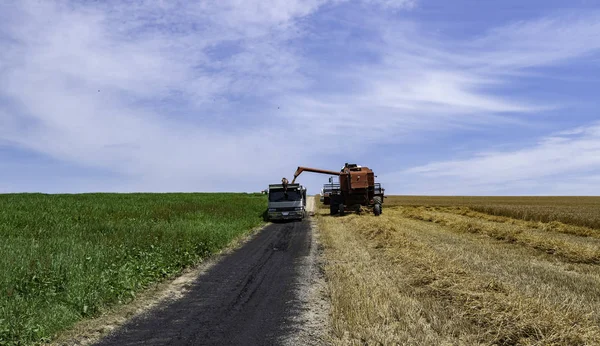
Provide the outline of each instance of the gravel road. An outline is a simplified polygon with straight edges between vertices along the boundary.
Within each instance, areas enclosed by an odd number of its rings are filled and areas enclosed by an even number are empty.
[[[306,333],[306,324],[315,325],[315,318],[323,320],[323,304],[317,305],[317,312],[309,311],[311,317],[307,320],[307,310],[314,310],[315,304],[308,301],[313,291],[310,283],[315,281],[317,250],[310,219],[304,221],[270,224],[240,248],[217,263],[207,272],[197,278],[185,295],[177,300],[165,303],[133,319],[100,341],[98,345],[277,345],[301,342],[305,344],[320,344],[318,333]]]

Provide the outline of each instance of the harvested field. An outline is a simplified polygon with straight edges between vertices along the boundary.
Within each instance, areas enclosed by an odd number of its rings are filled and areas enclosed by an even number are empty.
[[[497,197],[466,197],[426,196],[392,196],[386,200],[386,206],[457,206],[468,207],[473,210],[493,215],[515,218],[531,221],[549,222],[556,221],[568,224],[600,229],[600,197]]]
[[[0,195],[0,327],[0,344],[27,344],[47,341],[82,318],[96,316],[109,307],[131,301],[139,291],[151,284],[179,274],[183,268],[193,265],[227,245],[235,238],[263,223],[262,215],[266,207],[266,198],[258,194],[98,194],[66,195],[17,194],[13,195]]]
[[[485,206],[485,198],[468,199],[443,197],[415,199],[395,197],[386,200],[386,209],[379,218],[371,215],[331,217],[325,209],[320,209],[318,220],[325,249],[326,265],[325,270],[332,302],[330,343],[338,345],[389,344],[433,345],[581,345],[600,344],[600,231],[586,225],[583,214],[597,219],[591,207],[578,217],[578,223],[528,221],[527,218],[499,216],[473,211],[473,205]],[[535,210],[534,198],[516,199],[518,203],[511,205],[506,199],[500,204],[509,207],[530,206]],[[502,198],[489,198],[489,205],[497,205]],[[582,204],[594,205],[599,199],[589,198]],[[568,205],[573,199],[567,198],[556,206]],[[544,199],[539,210],[549,207]]]

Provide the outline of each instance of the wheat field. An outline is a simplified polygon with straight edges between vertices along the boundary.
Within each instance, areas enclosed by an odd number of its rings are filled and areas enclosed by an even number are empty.
[[[428,196],[391,196],[386,199],[386,206],[454,206],[467,207],[473,210],[499,216],[505,216],[525,220],[547,222],[556,221],[564,223],[600,229],[600,198],[584,196],[560,197],[542,197],[538,196],[518,197],[497,197],[476,197],[466,196],[462,197]]]
[[[393,197],[387,199],[383,214],[379,218],[371,215],[331,217],[324,208],[317,213],[319,227],[324,244],[325,270],[332,307],[330,316],[332,328],[329,343],[336,345],[587,345],[600,344],[600,230],[591,226],[598,217],[599,198],[580,199],[581,214],[569,214],[574,198],[553,198],[557,203],[553,206],[549,199],[511,197],[507,199],[487,198],[420,197]],[[543,215],[537,219],[533,213],[536,209]]]

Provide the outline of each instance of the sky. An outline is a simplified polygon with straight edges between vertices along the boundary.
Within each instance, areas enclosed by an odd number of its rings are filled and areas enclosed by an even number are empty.
[[[520,0],[490,1],[468,0],[285,0],[126,1],[8,0],[0,2],[0,193],[19,192],[69,193],[92,192],[256,192],[286,177],[291,180],[298,165],[338,171],[346,162],[371,167],[390,195],[600,195],[600,2],[596,0]],[[329,176],[305,173],[297,179],[316,194]]]

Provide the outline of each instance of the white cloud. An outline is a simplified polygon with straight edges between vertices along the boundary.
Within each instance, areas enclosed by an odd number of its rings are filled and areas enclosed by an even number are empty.
[[[318,98],[291,96],[286,97],[286,102],[293,104],[298,111],[289,113],[290,120],[312,125],[312,132],[329,135],[349,133],[381,141],[382,137],[394,141],[406,134],[438,131],[475,126],[482,127],[527,121],[527,115],[554,110],[561,108],[560,99],[542,101],[514,96],[496,96],[495,90],[506,90],[531,68],[549,66],[596,54],[600,51],[600,19],[596,12],[575,17],[544,19],[521,22],[490,30],[476,39],[433,38],[417,25],[406,21],[388,20],[378,17],[361,24],[376,35],[371,41],[352,42],[355,51],[378,56],[378,62],[355,65],[327,71],[327,78],[335,77],[357,87],[349,92],[345,87],[341,91],[321,94]],[[342,49],[347,42],[342,42],[338,48]]]
[[[371,5],[378,5],[382,6],[386,8],[399,9],[408,9],[412,8],[416,6],[416,1],[414,0],[362,0],[363,3]]]
[[[320,50],[336,43],[326,40],[309,49],[301,45],[319,30],[303,24],[327,4],[341,8],[355,3],[341,0],[267,1],[218,0],[205,2],[167,1],[50,2],[30,1],[0,3],[0,99],[0,141],[65,161],[118,173],[135,182],[127,186],[143,190],[219,190],[234,185],[241,188],[265,183],[291,173],[297,164],[321,164],[329,153],[369,151],[369,142],[396,141],[406,135],[473,124],[496,124],[507,120],[500,115],[526,113],[542,109],[533,102],[497,96],[483,88],[510,85],[511,80],[501,70],[511,60],[510,66],[521,70],[536,63],[534,57],[560,49],[562,53],[539,63],[550,64],[596,52],[593,44],[586,48],[568,41],[581,38],[592,39],[600,31],[590,15],[573,24],[558,20],[500,28],[475,41],[456,42],[458,47],[468,49],[467,55],[440,41],[428,38],[417,26],[387,22],[384,15],[355,25],[367,25],[377,44],[367,39],[337,43],[341,54],[353,55],[351,48],[375,57],[372,61],[342,61],[336,66],[326,65]],[[414,0],[362,0],[382,12],[414,8]],[[543,39],[544,30],[562,33],[557,43],[532,44]],[[521,28],[528,33],[521,41],[516,32]],[[329,82],[329,90],[314,90]],[[342,31],[351,29],[342,25],[334,30]]]
[[[548,194],[600,194],[600,185],[593,183],[600,180],[600,122],[570,131],[564,131],[539,139],[537,144],[531,147],[518,150],[501,152],[477,152],[467,159],[436,162],[389,174],[382,178],[388,181],[404,182],[402,186],[406,191],[396,191],[402,194],[418,193],[435,194],[507,194],[522,195],[543,193]]]
[[[271,22],[280,24],[309,12],[312,5],[300,1],[291,9],[276,1],[266,9],[266,2],[238,3],[212,14],[203,12],[199,5],[197,21],[210,17],[212,23],[234,23],[241,17],[261,15],[263,20],[255,18],[253,37],[238,33],[239,28],[222,27],[200,32],[170,33],[180,16],[168,11],[183,11],[156,3],[116,5],[110,8],[81,8],[47,2],[24,2],[13,14],[20,13],[22,20],[2,29],[9,31],[7,47],[0,55],[0,60],[8,65],[7,72],[0,77],[0,94],[12,102],[0,108],[0,137],[3,141],[62,160],[112,171],[139,178],[141,188],[164,188],[170,186],[180,189],[214,189],[213,181],[222,181],[220,186],[234,178],[248,182],[266,177],[253,166],[267,171],[295,165],[284,153],[298,149],[300,142],[287,143],[278,133],[277,126],[259,126],[264,117],[247,112],[248,117],[255,116],[258,124],[244,129],[234,123],[244,119],[244,114],[218,114],[222,117],[233,117],[230,128],[215,127],[213,109],[229,107],[225,99],[257,91],[254,95],[265,96],[299,84],[301,77],[295,78],[295,59],[278,37],[282,32],[269,33]],[[217,60],[209,58],[210,48],[227,41],[235,41],[240,51]],[[152,110],[164,100],[188,105],[185,117]],[[125,20],[133,11],[143,8],[144,15]],[[154,28],[141,29],[157,20],[163,21]],[[172,18],[163,18],[162,11],[173,14]],[[274,145],[264,146],[269,139]],[[193,23],[193,17],[183,21]]]
[[[492,30],[485,35],[468,44],[465,48],[477,53],[473,57],[481,63],[488,66],[495,72],[502,69],[546,66],[569,59],[585,57],[592,53],[597,52],[600,48],[600,15],[597,11],[585,14],[567,15],[544,18],[532,21],[522,21]]]

